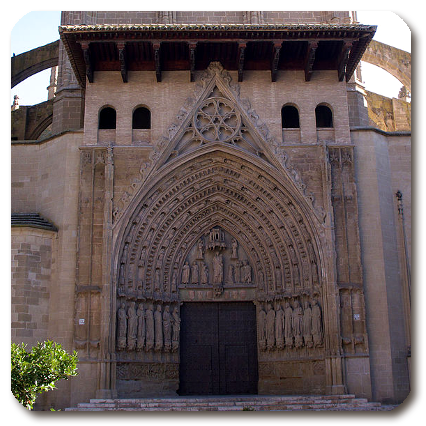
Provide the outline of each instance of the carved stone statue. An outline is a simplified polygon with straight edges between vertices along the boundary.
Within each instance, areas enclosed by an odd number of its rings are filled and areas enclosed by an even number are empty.
[[[258,318],[258,338],[259,346],[260,350],[265,351],[266,349],[266,326],[267,328],[266,321],[266,313],[262,306],[259,311]]]
[[[284,314],[285,318],[285,323],[284,321],[285,327],[284,326],[285,345],[286,347],[291,348],[293,347],[293,325],[292,327],[293,319],[293,310],[288,301],[285,304]]]
[[[312,347],[313,345],[312,334],[312,311],[310,307],[309,301],[305,301],[303,315],[303,336],[304,342],[307,347]]]
[[[174,270],[172,278],[171,289],[172,293],[176,293],[177,291],[177,272],[175,271]]]
[[[140,303],[138,307],[136,315],[137,315],[138,321],[137,343],[137,347],[136,345],[137,350],[142,350],[145,344],[146,333],[145,322],[145,313],[144,308],[142,303]]]
[[[163,325],[162,312],[161,305],[157,305],[156,312],[155,310],[154,317],[154,328],[155,332],[154,337],[155,344],[154,348],[157,352],[162,350],[163,348]]]
[[[182,276],[181,280],[182,284],[188,284],[190,279],[190,267],[188,262],[186,261],[183,267],[182,272]]]
[[[145,313],[146,325],[146,338],[145,351],[147,352],[153,349],[154,345],[154,324],[153,305],[149,304],[147,309]]]
[[[204,243],[202,238],[199,239],[197,246],[196,258],[199,260],[203,260],[204,258]]]
[[[163,326],[164,344],[164,348],[165,352],[169,352],[171,350],[172,344],[172,317],[169,310],[170,309],[168,305],[166,305],[163,314]]]
[[[232,247],[231,258],[234,259],[238,259],[238,243],[236,239],[234,237],[232,240]]]
[[[200,278],[201,284],[205,285],[208,284],[209,278],[209,273],[207,264],[204,261],[201,266],[201,276]]]
[[[197,262],[195,260],[192,265],[192,270],[191,283],[194,284],[199,284],[199,267]]]
[[[241,270],[242,262],[238,260],[236,263],[234,270],[234,275],[235,281],[236,283],[240,283],[242,281],[241,276]]]
[[[229,284],[233,284],[234,282],[234,269],[233,265],[229,265],[228,268],[227,281]]]
[[[269,303],[267,307],[266,322],[266,340],[267,350],[271,350],[274,348],[275,344],[275,312],[272,307]]]
[[[216,253],[213,259],[213,282],[216,284],[222,284],[223,282],[223,257],[221,253],[217,252]]]
[[[129,307],[127,313],[128,326],[127,339],[127,349],[130,350],[134,350],[136,346],[137,327],[138,319],[136,313],[135,306],[135,302],[131,301],[133,302],[130,302]]]
[[[281,304],[278,304],[277,309],[276,307],[275,322],[275,329],[276,343],[277,349],[281,349],[280,350],[284,348],[284,312],[282,309]]]
[[[242,267],[242,280],[244,283],[248,283],[248,284],[252,282],[251,271],[251,267],[249,264],[247,260],[245,260]]]
[[[293,319],[293,331],[295,346],[298,347],[304,346],[303,345],[302,331],[303,325],[303,310],[298,301],[297,300],[294,302]]]
[[[321,309],[317,301],[313,299],[312,306],[312,332],[314,345],[315,347],[320,346],[322,345],[323,335],[322,322]]]
[[[126,303],[122,302],[117,314],[117,346],[118,350],[124,350],[126,347],[127,323],[127,314],[125,308],[125,304]]]
[[[154,292],[160,292],[161,288],[161,272],[159,268],[158,267],[155,271],[154,282]]]
[[[177,350],[179,346],[180,326],[180,319],[178,311],[178,307],[177,306],[173,309],[172,318],[172,350],[173,352],[177,351]]]
[[[143,286],[144,277],[145,269],[145,262],[144,260],[140,260],[138,264],[138,285]]]

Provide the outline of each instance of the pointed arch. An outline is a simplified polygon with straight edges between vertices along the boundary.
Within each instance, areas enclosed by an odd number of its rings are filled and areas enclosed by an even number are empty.
[[[265,164],[247,153],[240,152],[237,148],[211,145],[173,160],[167,167],[160,168],[134,199],[129,209],[116,226],[114,265],[118,295],[142,291],[143,297],[171,300],[177,300],[179,296],[178,290],[172,291],[173,274],[180,276],[184,260],[199,238],[215,226],[219,226],[235,237],[244,249],[253,269],[257,298],[269,300],[297,294],[321,294],[321,255],[319,251],[319,221],[310,212],[309,207],[292,182],[276,172],[273,167],[265,168]],[[160,286],[154,282],[158,277],[162,281]],[[143,276],[139,271],[143,267]]]

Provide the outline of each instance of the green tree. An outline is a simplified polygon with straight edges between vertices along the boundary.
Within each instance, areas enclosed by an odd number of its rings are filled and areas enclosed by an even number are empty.
[[[55,383],[61,379],[68,379],[69,377],[77,375],[77,353],[74,351],[72,355],[63,350],[61,345],[51,341],[39,342],[32,348],[31,352],[27,352],[25,344],[19,345],[12,343],[11,348],[11,382],[12,392],[16,399],[28,409],[32,409],[38,394],[55,388]]]

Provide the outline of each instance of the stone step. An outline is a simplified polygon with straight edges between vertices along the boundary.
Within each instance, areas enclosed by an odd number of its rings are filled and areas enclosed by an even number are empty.
[[[293,411],[302,410],[325,411],[369,411],[388,410],[379,403],[371,402],[364,398],[357,398],[353,395],[316,395],[314,396],[229,396],[160,398],[124,399],[91,399],[89,403],[79,403],[75,408],[68,408],[64,411]]]

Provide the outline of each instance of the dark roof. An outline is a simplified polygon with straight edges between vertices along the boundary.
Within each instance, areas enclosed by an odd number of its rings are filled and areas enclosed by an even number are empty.
[[[147,25],[121,24],[117,25],[68,25],[59,27],[60,37],[63,42],[80,85],[85,87],[87,75],[89,82],[93,82],[93,71],[122,71],[123,81],[127,82],[127,71],[145,70],[156,71],[157,81],[161,81],[161,71],[186,70],[194,71],[206,69],[211,61],[219,61],[228,70],[238,70],[241,78],[244,70],[271,70],[273,77],[277,70],[296,69],[305,70],[307,80],[313,70],[338,70],[339,80],[344,78],[348,81],[354,71],[376,30],[376,26],[356,24],[264,24],[260,25],[246,24],[155,24]]]
[[[11,223],[12,227],[30,227],[42,229],[51,231],[58,232],[58,228],[51,222],[47,220],[41,216],[37,213],[12,213],[11,218]]]

